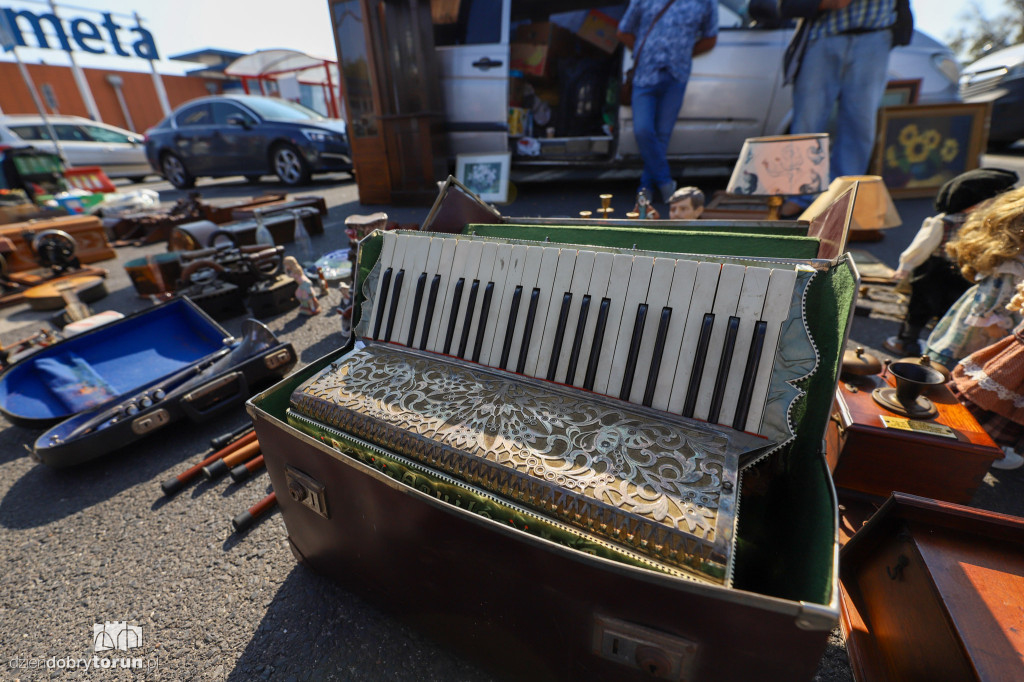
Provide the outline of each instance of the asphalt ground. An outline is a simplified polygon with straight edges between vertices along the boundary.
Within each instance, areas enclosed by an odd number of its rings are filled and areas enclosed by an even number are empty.
[[[297,565],[286,544],[286,529],[279,513],[271,514],[245,534],[233,534],[229,519],[261,499],[270,489],[266,473],[239,485],[227,479],[191,486],[173,498],[164,498],[158,484],[199,460],[212,438],[249,421],[242,408],[207,424],[180,422],[131,447],[70,470],[55,470],[32,461],[26,454],[39,432],[0,421],[0,679],[299,680],[490,680],[492,675],[432,644],[428,633],[412,629],[345,588]],[[618,216],[630,209],[635,185],[627,179],[519,184],[515,201],[499,208],[508,216],[568,216],[600,207],[599,193],[610,192]],[[347,215],[383,210],[400,223],[420,223],[428,208],[360,206],[352,178],[340,174],[321,178],[294,194],[323,194],[330,207],[325,234],[313,237],[314,252],[324,253],[347,245],[341,223]],[[305,366],[342,342],[340,317],[333,311],[306,318],[293,310],[263,320],[278,337],[293,344]],[[108,296],[90,305],[95,312],[114,309],[128,314],[152,304],[137,296],[122,265],[129,259],[166,250],[164,244],[118,248],[117,259],[98,264],[108,269]],[[929,200],[898,200],[903,226],[887,231],[883,241],[853,245],[891,267],[931,208]],[[973,502],[984,508],[1024,516],[1024,471],[991,471]],[[850,346],[861,345],[885,359],[880,342],[897,329],[898,310],[881,305],[869,315],[855,316]],[[142,648],[97,654],[92,649],[94,625],[122,621],[143,627]],[[16,306],[0,311],[0,338],[6,345],[42,326],[51,315]],[[279,188],[276,184],[252,185],[233,179],[198,184],[203,198],[214,203]],[[837,681],[852,680],[841,636],[834,630],[815,679]],[[131,671],[83,667],[126,656],[141,657],[146,667]],[[163,182],[150,184],[171,202],[182,195]],[[726,178],[694,178],[707,191],[724,186]],[[244,316],[222,322],[231,334],[239,333]],[[333,291],[323,302],[329,310],[339,295]]]

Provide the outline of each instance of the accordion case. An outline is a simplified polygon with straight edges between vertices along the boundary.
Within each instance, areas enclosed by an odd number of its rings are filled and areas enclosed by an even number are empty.
[[[8,368],[0,376],[0,411],[13,422],[25,426],[48,429],[34,442],[33,457],[55,467],[76,465],[132,443],[185,417],[197,422],[210,419],[243,402],[254,393],[252,389],[279,379],[297,361],[292,345],[280,342],[265,326],[254,320],[245,321],[241,337],[234,338],[187,298],[177,298],[51,345]]]
[[[544,241],[524,241],[494,225],[488,237],[397,232],[372,234],[359,245],[355,342],[328,355],[248,402],[276,489],[293,551],[301,562],[365,591],[471,658],[495,665],[504,676],[550,679],[793,679],[812,676],[838,612],[835,590],[836,507],[820,445],[829,410],[811,397],[832,395],[856,288],[857,274],[848,259],[757,258],[772,237],[748,235],[747,252],[725,257],[688,251],[693,231],[653,237],[660,251],[605,246],[623,238],[637,243],[638,230],[570,231],[538,224]],[[819,310],[830,317],[812,320],[807,310]],[[566,276],[560,258],[573,261]]]

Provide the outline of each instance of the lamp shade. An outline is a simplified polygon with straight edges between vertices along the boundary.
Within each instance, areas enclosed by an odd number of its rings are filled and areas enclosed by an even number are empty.
[[[861,176],[841,176],[832,181],[826,191],[817,197],[813,203],[800,215],[799,220],[812,221],[834,201],[856,182],[858,187],[854,203],[850,227],[851,231],[862,230],[877,230],[900,226],[901,219],[881,177],[870,175]]]
[[[824,133],[775,136],[746,139],[725,192],[733,194],[773,196],[816,194],[825,190],[829,172],[829,154],[828,135]]]

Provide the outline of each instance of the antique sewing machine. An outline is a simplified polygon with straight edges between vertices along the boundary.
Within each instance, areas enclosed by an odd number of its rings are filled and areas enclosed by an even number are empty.
[[[820,445],[856,290],[856,270],[819,238],[732,233],[730,257],[690,248],[715,241],[714,223],[697,232],[663,220],[664,229],[637,229],[603,221],[599,231],[580,221],[524,221],[541,238],[520,239],[524,220],[514,225],[467,223],[464,233],[375,232],[359,243],[352,341],[248,402],[296,556],[301,562],[364,590],[474,658],[501,662],[504,674],[573,679],[773,679],[811,676],[838,615],[835,561],[835,505]],[[760,257],[776,248],[805,257]],[[849,204],[826,218],[843,224]],[[430,217],[461,212],[436,206]]]

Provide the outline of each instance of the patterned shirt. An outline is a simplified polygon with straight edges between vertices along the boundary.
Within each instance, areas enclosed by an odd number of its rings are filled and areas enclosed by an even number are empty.
[[[810,27],[809,39],[835,35],[848,31],[867,31],[888,28],[892,26],[895,20],[895,6],[896,0],[854,0],[848,6],[842,9],[826,11],[814,18]]]
[[[639,49],[639,62],[634,65],[634,86],[642,87],[655,85],[666,71],[675,80],[686,83],[690,75],[694,45],[701,39],[718,36],[718,4],[716,0],[632,0],[620,22],[619,31],[635,35],[634,60]],[[667,2],[673,3],[650,29],[652,24]]]

